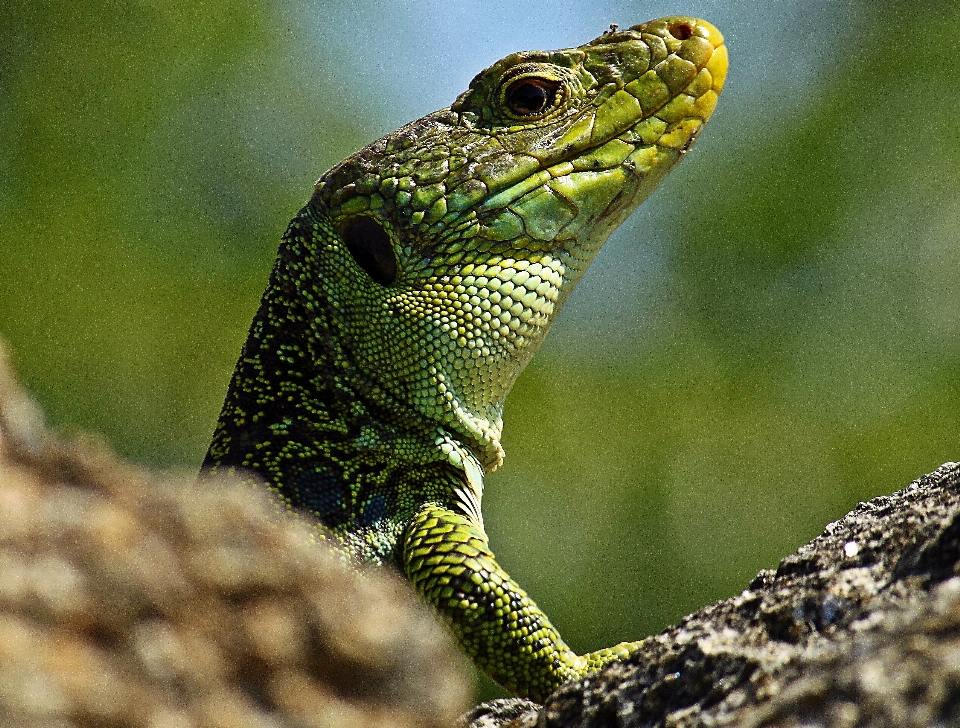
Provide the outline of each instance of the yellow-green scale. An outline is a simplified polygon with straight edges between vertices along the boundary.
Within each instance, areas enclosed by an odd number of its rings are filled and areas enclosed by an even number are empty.
[[[484,474],[501,465],[502,404],[513,382],[536,351],[567,296],[608,236],[684,156],[714,109],[726,72],[726,51],[721,34],[706,22],[690,18],[668,18],[608,33],[577,49],[512,54],[479,74],[452,106],[416,121],[351,156],[322,176],[309,203],[288,226],[266,291],[237,366],[204,468],[252,471],[290,507],[316,518],[356,560],[393,564],[440,613],[478,666],[511,691],[540,700],[562,682],[629,655],[635,642],[582,656],[572,652],[536,605],[497,564],[487,542],[480,507]]]

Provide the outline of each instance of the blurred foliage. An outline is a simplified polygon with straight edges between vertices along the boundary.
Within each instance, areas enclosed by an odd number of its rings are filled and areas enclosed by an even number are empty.
[[[738,592],[758,569],[771,566],[861,500],[896,488],[960,454],[960,84],[960,8],[951,3],[858,3],[849,28],[835,36],[845,47],[783,115],[737,87],[737,38],[750,30],[730,28],[732,71],[716,117],[692,156],[650,201],[660,215],[640,213],[601,254],[628,261],[634,242],[656,237],[661,271],[637,279],[631,317],[575,293],[557,331],[519,382],[506,408],[506,466],[491,476],[484,507],[494,547],[506,567],[544,607],[575,649],[591,649],[652,632],[707,602]],[[381,132],[378,105],[348,92],[350,68],[305,56],[311,43],[295,3],[174,1],[20,2],[0,2],[0,324],[23,376],[56,424],[100,431],[124,454],[147,465],[196,467],[206,447],[235,359],[268,274],[280,233],[322,171]]]
[[[280,233],[322,170],[370,138],[369,128],[350,122],[355,103],[321,98],[289,50],[298,40],[291,18],[256,2],[30,2],[0,3],[0,224],[0,332],[12,342],[23,375],[55,421],[102,431],[123,453],[155,465],[196,463],[204,451],[236,356],[268,275]]]

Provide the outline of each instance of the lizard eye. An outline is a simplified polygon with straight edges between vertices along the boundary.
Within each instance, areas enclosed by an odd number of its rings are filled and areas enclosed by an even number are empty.
[[[519,116],[537,116],[550,109],[554,104],[560,83],[549,79],[527,77],[517,80],[507,88],[504,98],[511,112]]]
[[[385,229],[372,218],[367,216],[350,217],[340,226],[340,235],[354,260],[376,283],[385,286],[392,284],[397,278],[397,262],[389,236]]]

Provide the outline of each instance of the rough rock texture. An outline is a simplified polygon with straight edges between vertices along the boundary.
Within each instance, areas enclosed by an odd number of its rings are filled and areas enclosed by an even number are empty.
[[[0,350],[0,726],[121,728],[127,726],[195,728],[346,726],[450,726],[467,705],[468,686],[461,658],[433,617],[417,603],[407,585],[380,572],[360,575],[316,543],[297,520],[281,515],[266,494],[226,483],[200,489],[190,477],[160,479],[118,462],[103,446],[58,440],[46,432],[37,408],[14,382]]]
[[[645,648],[630,660],[580,682],[566,685],[549,697],[542,709],[526,701],[497,701],[476,707],[463,723],[474,728],[545,726],[741,726],[745,728],[796,728],[872,726],[960,726],[960,522],[960,465],[948,463],[897,493],[863,503],[798,552],[784,559],[776,571],[762,571],[742,594],[698,611],[676,626],[646,641]]]

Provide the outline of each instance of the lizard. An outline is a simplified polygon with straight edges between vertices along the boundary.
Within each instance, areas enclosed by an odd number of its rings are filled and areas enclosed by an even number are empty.
[[[507,691],[540,702],[561,684],[630,655],[641,643],[627,642],[581,656],[571,650],[545,615],[493,557],[480,513],[484,476],[502,463],[502,411],[508,391],[540,345],[565,300],[607,238],[684,157],[713,112],[727,72],[727,52],[721,32],[704,20],[672,16],[622,29],[616,26],[576,49],[513,53],[478,74],[452,105],[408,124],[345,159],[320,177],[307,204],[290,222],[231,381],[201,473],[232,472],[274,491],[280,505],[311,518],[319,535],[351,560],[395,567],[441,616],[474,663]]]

